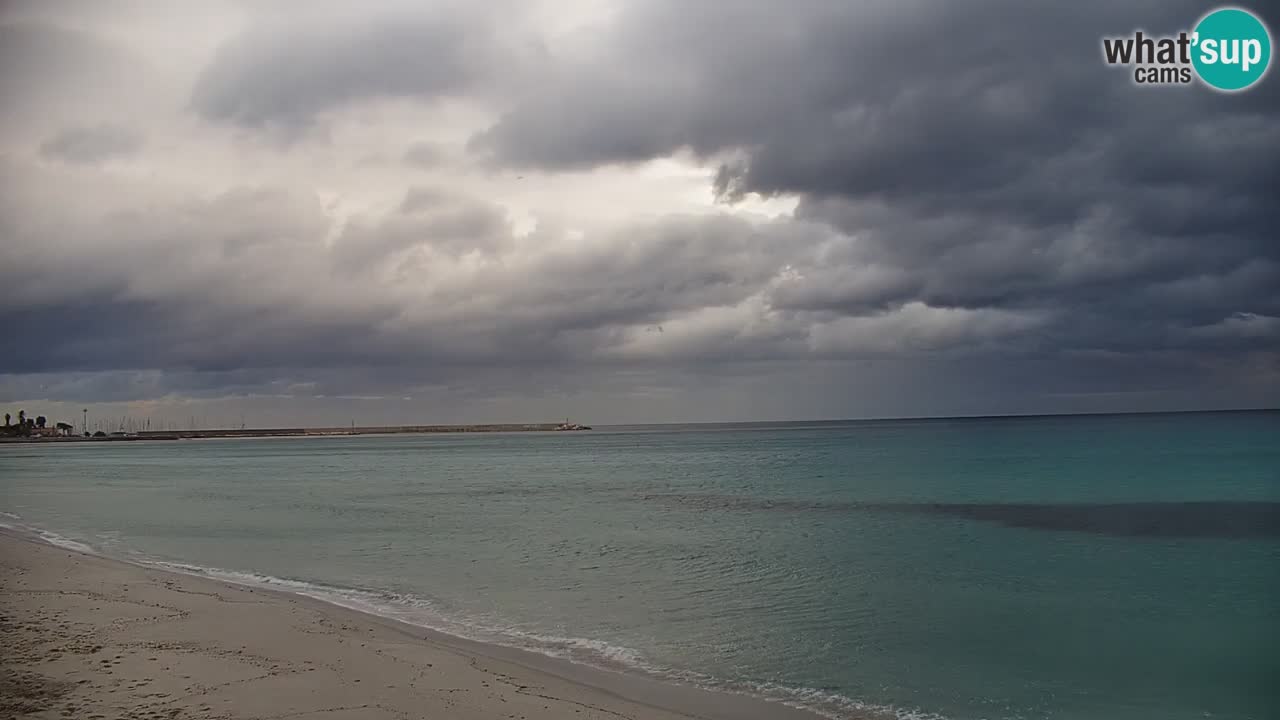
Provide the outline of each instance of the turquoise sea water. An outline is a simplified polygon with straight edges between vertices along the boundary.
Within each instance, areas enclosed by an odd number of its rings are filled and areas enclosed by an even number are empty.
[[[236,580],[264,582],[477,638],[519,645],[601,666],[756,693],[852,718],[880,709],[902,717],[1087,719],[1280,718],[1280,412],[627,428],[578,433],[358,437],[0,446],[0,523],[44,529],[50,537],[81,542],[104,553],[217,571]]]

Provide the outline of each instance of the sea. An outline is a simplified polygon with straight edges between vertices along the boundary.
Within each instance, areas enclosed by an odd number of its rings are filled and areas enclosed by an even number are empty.
[[[67,546],[177,570],[294,592],[477,640],[519,647],[603,668],[758,696],[837,718],[1270,720],[1280,714],[1280,411],[625,427],[563,433],[405,435],[0,445],[0,522]]]

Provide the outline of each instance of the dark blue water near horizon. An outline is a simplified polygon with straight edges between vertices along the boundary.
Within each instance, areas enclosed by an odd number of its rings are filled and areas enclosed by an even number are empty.
[[[588,433],[385,436],[0,447],[0,523],[43,529],[53,540],[81,542],[101,552],[283,587],[444,630],[613,668],[764,695],[842,717],[1039,718],[1215,718],[1260,720],[1280,716],[1280,607],[1280,412],[1062,416],[598,428]]]

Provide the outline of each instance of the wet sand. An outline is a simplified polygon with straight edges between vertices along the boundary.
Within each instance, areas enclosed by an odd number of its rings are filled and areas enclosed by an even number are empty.
[[[93,720],[258,719],[376,720],[512,718],[521,720],[582,719],[680,720],[690,718],[812,720],[808,713],[742,696],[711,692],[583,666],[518,650],[469,641],[293,595],[168,572],[68,550],[13,532],[0,530],[0,717]]]

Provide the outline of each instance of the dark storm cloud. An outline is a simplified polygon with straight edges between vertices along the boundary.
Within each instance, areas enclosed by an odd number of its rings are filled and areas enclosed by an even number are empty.
[[[230,169],[202,192],[133,190],[111,165],[74,165],[162,144],[143,121],[132,149],[107,127],[58,122],[64,133],[35,141],[33,149],[73,163],[33,163],[0,155],[1,282],[12,300],[0,306],[0,335],[34,350],[6,358],[0,388],[14,398],[36,386],[67,400],[84,393],[119,399],[181,394],[378,395],[443,381],[472,393],[477,378],[502,396],[589,387],[602,398],[622,387],[657,397],[671,390],[709,408],[714,386],[742,401],[708,417],[746,416],[797,401],[817,414],[1125,408],[1273,401],[1280,387],[1280,216],[1270,188],[1280,185],[1280,92],[1274,72],[1254,91],[1226,96],[1199,87],[1141,88],[1101,61],[1101,36],[1186,29],[1204,9],[1186,2],[1054,4],[906,2],[686,3],[628,2],[604,29],[573,35],[544,53],[512,6],[317,8],[308,14],[249,13],[245,26],[207,57],[183,97],[203,139],[227,143]],[[638,193],[633,217],[570,231],[598,196],[547,195],[530,230],[519,205],[567,173],[677,156],[704,164],[724,213],[682,216]],[[493,116],[484,128],[405,128],[377,153],[413,176],[374,177],[361,194],[304,173],[345,167],[340,143],[314,153],[304,131],[331,113],[354,110],[367,141],[384,129],[359,111],[388,98],[420,110],[447,104],[466,118]],[[0,49],[26,75],[0,77],[6,96],[56,98],[109,72],[113,88],[132,71],[129,59],[90,36],[45,27]],[[474,130],[468,150],[491,166],[532,171],[513,204],[503,180],[449,177],[456,160],[443,138]],[[795,199],[796,212],[770,220],[746,217],[733,205],[752,195]],[[283,154],[257,147],[241,178],[234,160],[263,129],[298,143]],[[50,88],[37,81],[42,62],[50,62]]]
[[[126,128],[108,125],[100,125],[92,127],[69,128],[58,133],[41,145],[41,154],[46,157],[72,163],[93,164],[115,157],[131,155],[143,146],[143,139],[139,133]]]
[[[1173,32],[1188,28],[1205,9],[1193,3],[1094,3],[1057,6],[999,0],[960,4],[933,2],[851,4],[816,1],[783,5],[729,2],[637,4],[621,15],[611,34],[562,67],[551,87],[530,93],[471,144],[494,161],[507,166],[566,169],[642,161],[685,150],[720,166],[714,186],[729,202],[748,193],[797,195],[797,218],[831,225],[845,234],[825,247],[817,266],[778,287],[771,296],[777,308],[862,317],[920,303],[929,307],[1041,312],[1047,322],[1025,326],[1031,348],[1105,348],[1119,350],[1188,345],[1231,317],[1256,316],[1247,340],[1255,349],[1280,350],[1270,319],[1280,316],[1280,246],[1273,241],[1280,214],[1270,189],[1280,184],[1280,86],[1271,78],[1249,92],[1229,97],[1200,87],[1136,88],[1125,70],[1101,63],[1100,38],[1134,31]]]
[[[723,193],[761,192],[888,201],[924,216],[965,210],[1040,226],[1078,221],[1100,205],[1129,205],[1134,216],[1164,233],[1203,232],[1203,225],[1236,222],[1253,226],[1276,217],[1257,193],[1280,178],[1275,152],[1280,132],[1269,119],[1278,107],[1274,81],[1237,97],[1192,88],[1136,88],[1123,70],[1104,67],[1099,38],[1143,27],[1152,32],[1185,29],[1204,8],[1192,3],[1092,3],[1067,7],[992,0],[963,4],[925,2],[852,4],[813,0],[784,6],[764,3],[640,3],[619,19],[613,34],[560,71],[551,87],[530,93],[473,144],[504,165],[565,168],[647,160],[687,148],[706,158],[738,153],[724,164],[717,184]],[[1179,193],[1202,195],[1197,212],[1179,212]],[[1235,201],[1225,195],[1241,190],[1251,195]]]
[[[954,188],[1001,182],[1011,173],[1088,139],[1091,129],[1123,122],[1111,112],[1119,102],[1156,112],[1187,103],[1168,94],[1131,98],[1134,91],[1117,70],[1108,75],[1100,60],[1100,38],[1142,26],[1152,31],[1177,29],[1194,20],[1200,8],[1192,3],[1090,3],[1088,7],[1034,6],[1003,0],[958,5],[936,2],[854,4],[813,0],[786,4],[719,2],[690,4],[664,1],[630,4],[607,35],[560,67],[549,87],[535,87],[493,128],[476,140],[505,163],[556,168],[644,160],[685,146],[704,156],[735,148],[750,151],[746,190],[858,194]]]

